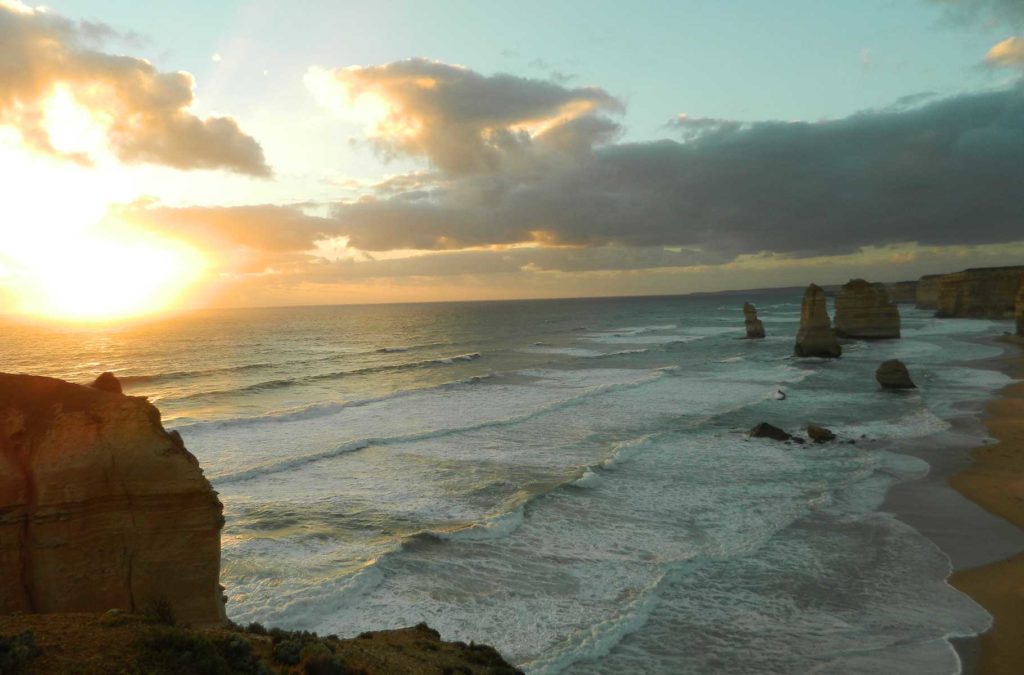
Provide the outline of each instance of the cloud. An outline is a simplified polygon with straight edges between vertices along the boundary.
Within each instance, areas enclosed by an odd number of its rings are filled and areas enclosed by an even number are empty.
[[[1005,67],[1020,68],[1024,68],[1024,37],[1011,37],[992,47],[986,55],[985,60],[989,65]]]
[[[323,239],[345,240],[351,249],[369,253],[365,260],[315,264],[317,276],[445,275],[473,271],[587,271],[719,265],[768,253],[779,267],[803,259],[856,254],[868,247],[914,244],[927,247],[974,246],[1022,241],[1024,201],[1006,198],[1024,189],[1024,86],[943,98],[928,94],[906,98],[887,108],[864,111],[842,119],[817,122],[743,121],[679,116],[668,125],[682,140],[617,143],[618,124],[589,112],[528,133],[514,153],[489,146],[480,131],[494,115],[457,108],[449,122],[444,113],[454,103],[428,103],[430,123],[448,134],[465,134],[455,144],[499,157],[469,170],[462,164],[391,177],[354,200],[322,204],[314,217],[306,206],[261,206],[226,209],[141,209],[135,216],[164,232],[203,240],[206,247],[240,254],[246,269],[273,266],[312,273],[309,252]],[[410,99],[402,99],[403,115],[422,117]],[[516,89],[536,96],[530,82],[516,84]],[[493,78],[462,74],[468,80],[485,83]],[[408,256],[407,250],[437,252],[428,256]],[[518,110],[537,109],[533,103],[521,103]]]
[[[915,242],[926,244],[974,244],[1020,240],[1024,203],[1004,197],[1021,191],[1024,180],[1024,89],[1019,87],[940,99],[929,97],[826,122],[743,122],[680,116],[670,124],[685,140],[588,145],[594,131],[581,132],[578,143],[552,143],[539,151],[541,135],[531,138],[530,161],[508,162],[469,175],[441,172],[435,187],[334,205],[331,215],[341,233],[362,250],[445,249],[528,242],[581,246],[685,246],[721,256],[771,251],[800,256],[845,253],[872,244]]]
[[[963,25],[975,24],[979,23],[986,26],[1007,25],[1014,27],[1024,27],[1024,4],[1018,0],[926,0],[931,4],[942,7],[946,21]]]
[[[30,8],[16,1],[0,0],[0,125],[14,126],[27,146],[39,152],[87,163],[91,159],[86,153],[62,151],[55,145],[52,128],[47,118],[47,107],[56,92],[65,91],[104,129],[104,142],[116,158],[127,163],[156,163],[180,169],[223,169],[256,176],[270,175],[260,144],[242,132],[234,119],[222,116],[199,118],[188,111],[193,102],[193,79],[187,72],[162,73],[146,60],[97,51],[100,45],[118,34],[103,24],[75,22],[47,10]]]
[[[595,134],[591,142],[607,140],[612,121],[592,117],[599,112],[618,113],[624,109],[620,101],[598,87],[569,88],[549,81],[525,78],[506,74],[485,76],[467,68],[424,59],[410,59],[383,65],[326,70],[313,67],[306,75],[307,85],[320,102],[342,113],[362,110],[378,149],[387,155],[426,156],[436,168],[454,175],[493,170],[504,162],[531,150],[533,139],[542,136],[565,141],[566,135]],[[572,125],[562,136],[557,130]]]

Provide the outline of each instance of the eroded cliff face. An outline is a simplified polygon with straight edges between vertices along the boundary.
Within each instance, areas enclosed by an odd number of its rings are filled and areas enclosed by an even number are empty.
[[[167,602],[179,621],[199,626],[223,623],[225,615],[219,580],[222,506],[196,461],[176,435],[164,431],[158,410],[144,399],[43,377],[0,374],[0,613],[100,612],[113,608],[144,612],[155,603]]]
[[[921,277],[918,282],[915,290],[916,304],[917,308],[924,309],[935,309],[937,306],[939,291],[942,279],[946,275],[926,275]]]
[[[890,301],[885,287],[881,284],[872,284],[862,279],[854,279],[843,286],[835,301],[835,330],[838,337],[865,339],[891,339],[900,337],[900,316],[896,304]]]
[[[903,281],[899,282],[893,282],[885,284],[886,290],[892,302],[899,303],[916,303],[917,299],[917,291],[918,281]]]
[[[1016,298],[1024,275],[1024,266],[979,268],[946,275],[941,279],[936,310],[936,317],[943,317],[1001,319],[1013,318]]]
[[[1017,295],[1015,304],[1016,326],[1016,332],[1018,336],[1024,337],[1024,280],[1023,278]]]
[[[826,357],[835,358],[840,356],[842,351],[827,311],[827,301],[823,289],[812,283],[805,292],[802,303],[800,327],[797,333],[794,354],[799,357]]]

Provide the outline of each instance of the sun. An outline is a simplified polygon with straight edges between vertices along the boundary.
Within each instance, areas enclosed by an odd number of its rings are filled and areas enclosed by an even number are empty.
[[[200,281],[208,264],[202,254],[181,242],[144,231],[136,225],[111,220],[110,205],[135,200],[140,194],[130,175],[107,158],[96,122],[63,90],[57,89],[46,108],[47,129],[57,151],[88,156],[92,164],[78,164],[27,152],[21,147],[18,136],[0,126],[0,186],[5,194],[0,207],[0,284],[14,306],[0,306],[0,313],[10,312],[64,321],[87,322],[109,322],[161,312],[176,306],[187,292]]]
[[[158,313],[174,307],[185,291],[199,281],[204,265],[201,256],[195,251],[181,244],[121,228],[96,227],[83,232],[58,248],[30,261],[27,267],[28,284],[22,296],[22,312],[65,321],[107,322]]]

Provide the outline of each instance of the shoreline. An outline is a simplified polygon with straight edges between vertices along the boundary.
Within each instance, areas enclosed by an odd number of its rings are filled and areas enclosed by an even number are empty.
[[[960,660],[962,673],[983,675],[1018,672],[1014,666],[1024,662],[1024,525],[1024,494],[1010,495],[1013,484],[1024,485],[1024,395],[1024,382],[1017,381],[996,392],[992,398],[967,404],[940,441],[895,450],[923,459],[931,466],[927,475],[917,480],[900,483],[890,488],[880,509],[893,515],[930,539],[950,560],[951,573],[946,582],[972,598],[993,617],[993,628],[980,635],[947,637]],[[1024,378],[1024,343],[1001,336],[984,340],[1003,349],[1001,355],[971,363],[971,367],[995,370],[1016,379]],[[992,499],[985,496],[996,485],[1000,486],[999,507],[991,505]],[[1009,601],[1011,587],[1021,592],[1016,607]]]
[[[984,426],[995,442],[975,448],[969,453],[973,463],[948,479],[951,487],[995,516],[1011,524],[1020,532],[1024,526],[1024,401],[1024,381],[1017,381],[1004,388],[985,406]],[[1024,552],[1017,553],[983,565],[957,569],[950,579],[950,584],[974,599],[993,616],[994,626],[976,639],[977,658],[974,671],[980,675],[993,675],[1018,672],[1024,660]],[[1024,377],[1024,342],[1013,338],[1000,341],[1010,346],[1005,358],[1007,374],[1019,380]]]

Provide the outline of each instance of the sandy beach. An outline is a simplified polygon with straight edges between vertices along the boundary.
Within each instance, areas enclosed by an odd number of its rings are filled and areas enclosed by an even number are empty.
[[[950,478],[950,485],[988,511],[1005,519],[1019,528],[1024,528],[1024,382],[1017,382],[1007,387],[986,406],[985,425],[996,442],[981,446],[971,452],[974,463]],[[982,675],[1019,673],[1024,663],[1024,554],[1019,554],[984,566],[958,570],[951,578],[951,583],[983,605],[994,616],[994,628],[979,639],[980,650],[976,661],[976,672]],[[1013,349],[1009,371],[1016,378],[1024,377],[1024,358],[1018,349]]]

